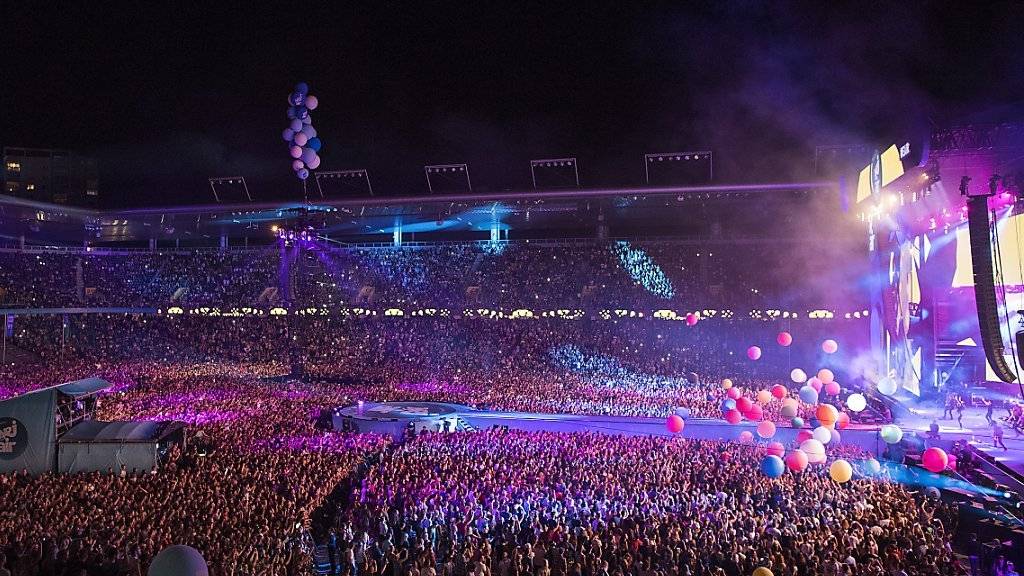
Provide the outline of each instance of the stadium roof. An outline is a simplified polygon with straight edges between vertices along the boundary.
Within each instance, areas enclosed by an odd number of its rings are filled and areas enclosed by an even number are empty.
[[[175,241],[189,245],[214,245],[220,236],[266,243],[273,241],[273,228],[308,229],[342,242],[389,242],[396,227],[401,226],[403,234],[414,239],[481,239],[494,227],[518,237],[590,237],[600,221],[608,225],[614,235],[687,235],[687,227],[723,217],[731,220],[751,211],[762,222],[766,220],[764,206],[785,215],[809,198],[826,196],[835,213],[840,214],[837,187],[831,182],[773,184],[579,189],[404,197],[361,197],[305,203],[293,202],[200,205],[101,211],[50,204],[0,195],[0,234],[5,245],[12,246],[23,240],[27,245],[101,245]],[[737,202],[762,206],[755,210],[737,210]]]
[[[182,422],[168,421],[116,421],[110,422],[91,420],[86,420],[74,426],[59,439],[59,443],[117,443],[150,442],[157,441],[170,435],[184,426]]]

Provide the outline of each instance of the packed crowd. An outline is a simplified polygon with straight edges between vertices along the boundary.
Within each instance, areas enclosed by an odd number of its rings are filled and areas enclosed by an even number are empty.
[[[248,249],[105,253],[100,250],[82,253],[36,251],[0,253],[0,307],[18,307],[203,305],[228,307],[261,304],[326,305],[365,300],[372,304],[462,309],[466,307],[601,309],[628,306],[639,309],[729,307],[822,307],[866,301],[862,295],[833,274],[828,252],[802,244],[743,245],[742,249],[714,251],[698,244],[672,242],[640,243],[596,242],[569,246],[540,243],[478,244],[441,244],[429,247],[354,249],[310,245],[304,248],[270,246]],[[282,289],[267,298],[266,288]],[[801,250],[800,258],[792,258],[791,250]]]
[[[142,419],[187,421],[191,426],[188,448],[176,447],[160,470],[117,469],[66,476],[0,475],[0,490],[7,504],[0,511],[0,552],[14,575],[139,575],[156,553],[171,544],[186,544],[201,550],[215,575],[269,576],[307,574],[312,562],[308,532],[313,515],[334,489],[366,456],[387,446],[387,440],[373,435],[326,433],[315,427],[313,414],[323,404],[350,400],[335,390],[317,391],[296,382],[269,390],[260,377],[274,372],[274,367],[236,364],[158,365],[139,363],[131,366],[132,378],[102,400],[97,417],[104,420]]]
[[[169,363],[190,360],[276,363],[284,375],[298,365],[312,381],[346,383],[364,401],[425,400],[459,403],[498,410],[661,417],[683,408],[693,417],[720,418],[727,392],[720,384],[725,377],[733,380],[746,398],[754,400],[758,393],[782,383],[794,397],[798,386],[789,380],[790,352],[767,354],[756,363],[746,358],[743,347],[732,344],[743,338],[774,339],[774,328],[771,324],[748,321],[710,323],[696,330],[671,322],[597,322],[556,320],[510,321],[431,319],[347,319],[307,317],[271,318],[220,318],[113,315],[74,318],[63,341],[56,338],[62,322],[54,318],[19,319],[15,331],[36,349],[68,363],[73,357],[111,367],[137,358]],[[782,421],[780,398],[760,402],[765,418]],[[840,394],[824,396],[839,408],[855,386],[844,386]],[[840,381],[856,379],[832,365]],[[816,333],[806,333],[812,349],[817,342]],[[801,405],[802,415],[807,419],[811,405]],[[63,356],[55,347],[63,343]],[[807,366],[812,375],[818,367]]]
[[[778,575],[946,575],[959,573],[949,543],[956,526],[948,508],[894,483],[878,479],[859,479],[840,485],[830,479],[822,466],[768,481],[756,468],[760,449],[711,441],[668,440],[660,438],[490,430],[476,433],[426,434],[384,453],[351,494],[351,506],[337,509],[329,538],[331,559],[339,574],[393,574],[586,576],[655,575],[748,575],[763,567]],[[856,460],[856,451],[842,447],[837,454]]]

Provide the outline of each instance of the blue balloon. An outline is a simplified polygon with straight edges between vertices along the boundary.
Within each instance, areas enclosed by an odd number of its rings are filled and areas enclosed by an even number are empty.
[[[810,423],[810,427],[813,429],[817,428],[821,426],[821,422],[815,417],[811,417],[809,421]]]
[[[802,418],[798,417],[795,417],[791,420],[791,424],[793,428],[801,428],[804,426],[804,422]]]
[[[322,143],[318,137],[312,137],[307,142],[307,147],[311,148],[318,153],[321,148]]]
[[[773,455],[768,455],[762,459],[760,466],[762,473],[769,478],[777,478],[782,476],[785,470],[785,465],[783,461],[780,457]]]
[[[296,172],[297,177],[301,180],[303,180],[307,179],[309,175],[309,171],[305,168],[302,168]]]
[[[295,118],[304,119],[308,117],[309,115],[308,109],[304,106],[300,106],[293,107]]]
[[[295,107],[289,107],[287,110],[286,114],[288,119],[291,120],[295,119]]]
[[[818,404],[818,393],[813,387],[806,385],[801,387],[799,391],[799,396],[800,400],[807,404]]]
[[[289,102],[294,106],[299,106],[303,104],[305,99],[305,95],[294,92],[289,97]]]
[[[299,82],[295,87],[295,92],[303,95],[304,96],[308,94],[309,88],[307,82]]]
[[[722,412],[727,412],[736,409],[736,401],[730,398],[727,398],[722,401],[721,408]]]

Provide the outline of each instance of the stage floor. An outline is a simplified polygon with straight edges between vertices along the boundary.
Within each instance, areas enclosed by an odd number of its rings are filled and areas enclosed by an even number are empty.
[[[999,419],[1007,415],[1006,410],[1001,408],[994,411],[993,416],[1002,426],[1004,431],[1003,442],[1009,449],[996,448],[992,445],[991,428],[985,418],[986,409],[973,407],[964,409],[962,425],[955,419],[943,419],[943,407],[922,406],[917,408],[908,408],[910,414],[898,419],[896,423],[906,431],[913,430],[924,436],[934,418],[939,423],[941,439],[953,441],[965,440],[977,449],[989,455],[1018,473],[1024,474],[1024,436],[1018,436],[1016,432]]]

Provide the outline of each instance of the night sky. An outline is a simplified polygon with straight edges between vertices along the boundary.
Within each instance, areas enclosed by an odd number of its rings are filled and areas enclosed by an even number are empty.
[[[477,191],[528,188],[530,158],[578,156],[583,186],[642,183],[644,152],[713,149],[718,182],[809,179],[815,144],[884,143],[951,122],[1021,120],[1020,94],[1024,94],[1024,3],[904,3],[840,6],[830,2],[702,3],[691,9],[672,4],[591,1],[572,5],[480,2],[462,4],[334,3],[315,11],[310,3],[279,4],[273,13],[215,8],[211,12],[154,9],[143,3],[119,12],[102,3],[44,11],[31,2],[5,4],[0,99],[0,144],[74,149],[99,159],[102,192],[110,204],[166,204],[209,200],[208,176],[244,175],[257,199],[297,197],[300,193],[280,131],[286,126],[286,95],[297,81],[306,80],[321,102],[313,121],[324,143],[322,169],[369,168],[377,191],[387,195],[425,192],[423,164],[467,162]]]

